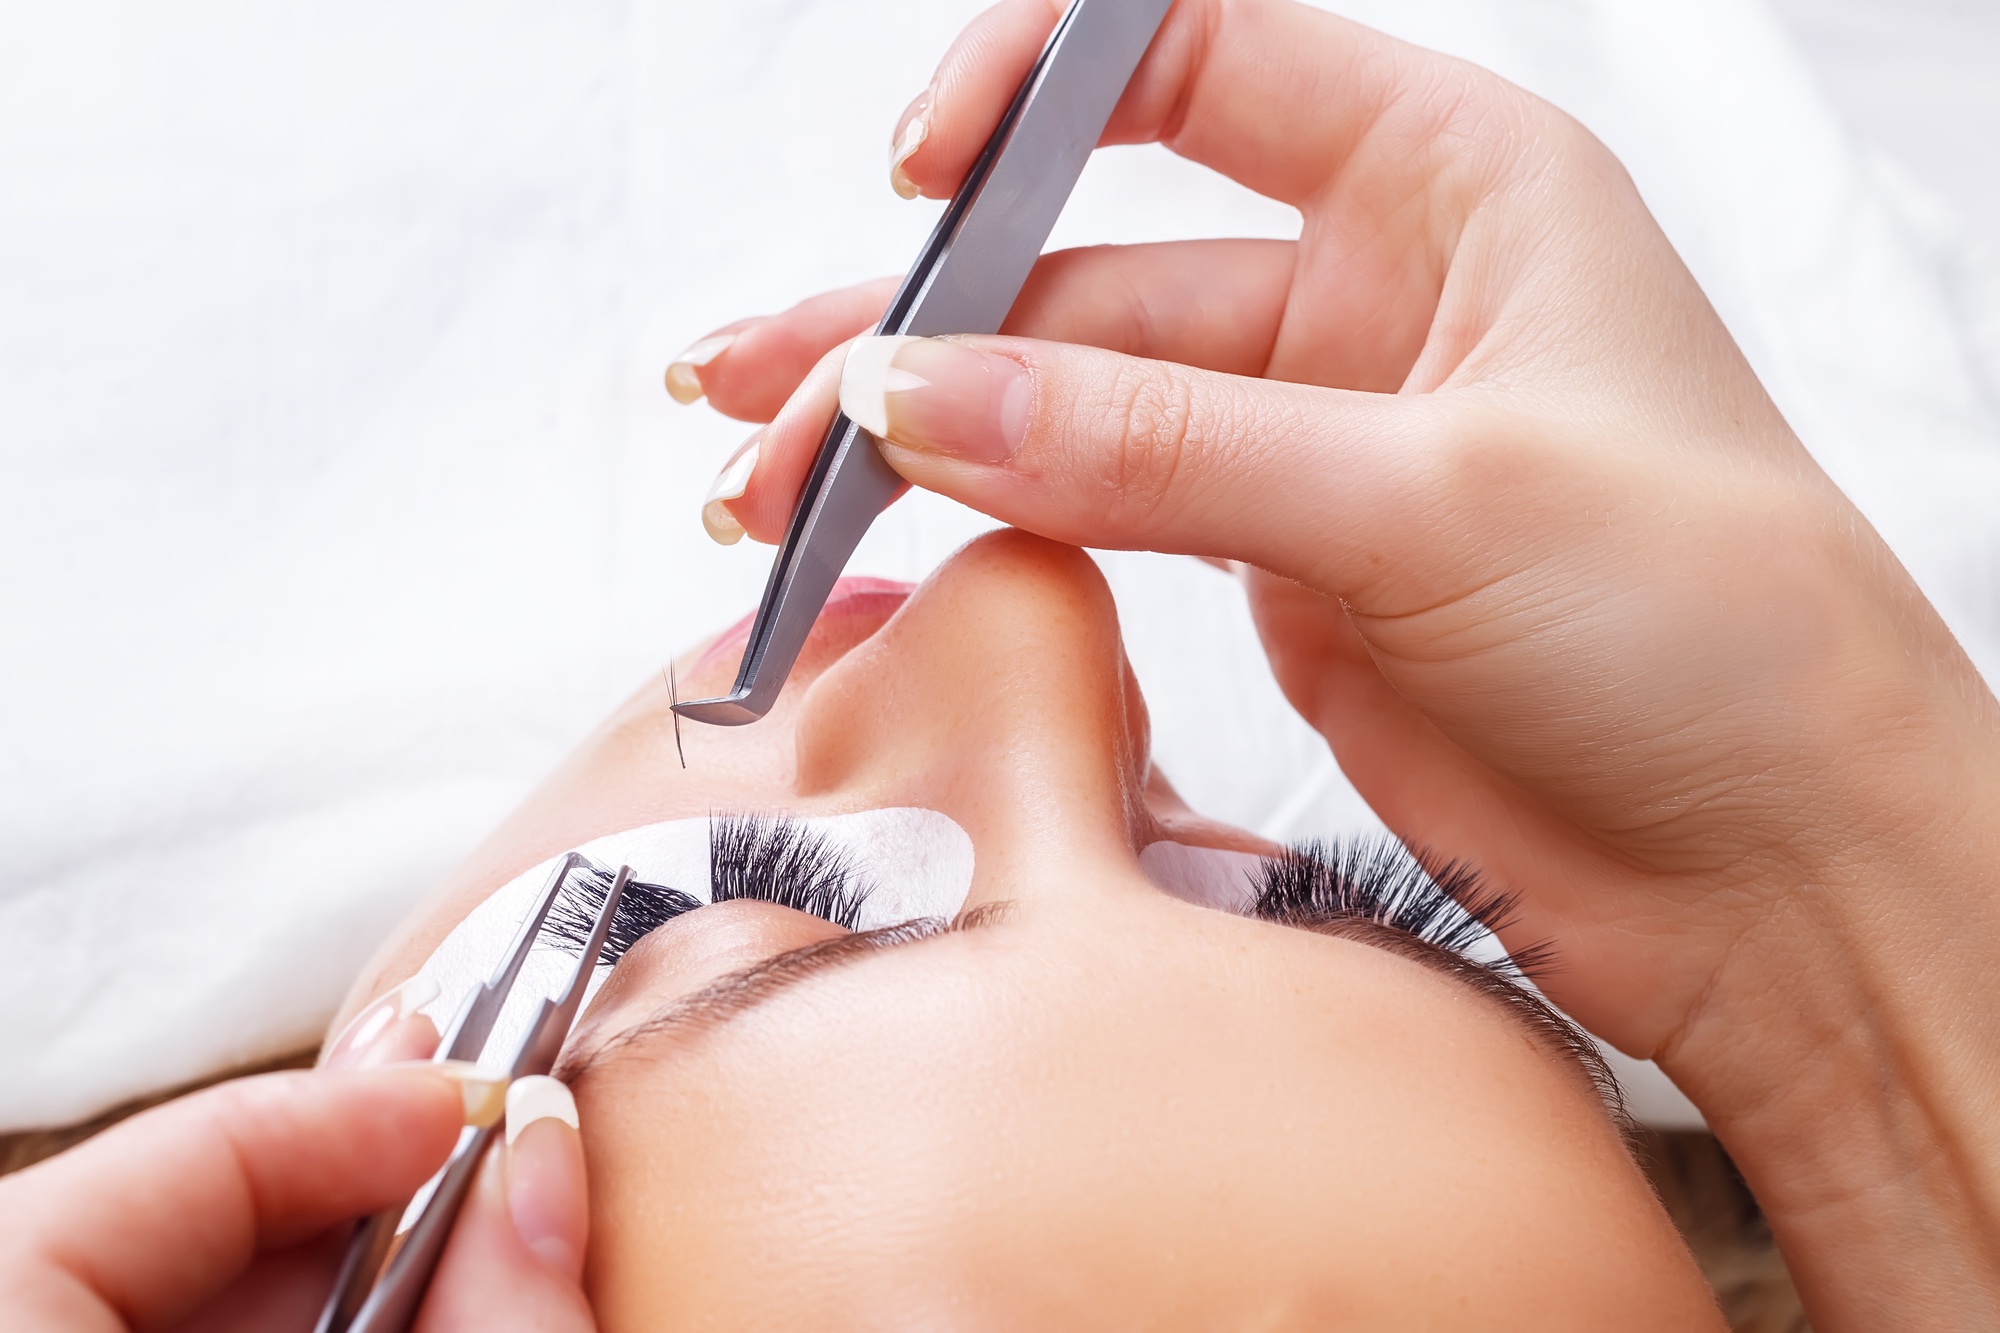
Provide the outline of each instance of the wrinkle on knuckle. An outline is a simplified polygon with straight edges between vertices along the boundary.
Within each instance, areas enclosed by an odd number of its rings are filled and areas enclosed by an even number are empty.
[[[1196,396],[1186,374],[1162,363],[1144,362],[1122,367],[1113,383],[1107,414],[1115,429],[1114,454],[1105,478],[1109,491],[1105,501],[1115,515],[1127,522],[1157,517],[1173,502],[1195,440]]]

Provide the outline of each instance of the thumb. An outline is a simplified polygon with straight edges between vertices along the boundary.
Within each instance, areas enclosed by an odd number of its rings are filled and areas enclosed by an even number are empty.
[[[506,1141],[489,1153],[450,1238],[417,1325],[418,1333],[443,1333],[464,1329],[550,1333],[591,1333],[597,1328],[581,1284],[588,1222],[585,1170],[575,1102],[566,1086],[551,1077],[533,1076],[515,1081],[508,1091]]]
[[[1401,396],[1356,392],[1222,374],[1085,347],[1000,337],[857,339],[846,355],[840,386],[841,409],[880,440],[884,457],[907,479],[1019,527],[1075,545],[1183,553],[1248,562],[1344,596],[1355,572],[1419,559],[1435,575],[1442,550],[1433,531],[1425,542],[1412,539],[1411,516],[1444,521],[1456,493],[1451,443],[1461,411],[1440,396]]]

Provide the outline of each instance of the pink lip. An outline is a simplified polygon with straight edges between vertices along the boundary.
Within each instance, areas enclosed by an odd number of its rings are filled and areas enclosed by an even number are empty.
[[[906,600],[916,585],[902,581],[851,575],[837,581],[819,616],[819,624],[834,618],[862,614],[873,614],[887,618]],[[754,611],[731,626],[689,669],[689,674],[699,673],[717,660],[740,654],[756,615]]]

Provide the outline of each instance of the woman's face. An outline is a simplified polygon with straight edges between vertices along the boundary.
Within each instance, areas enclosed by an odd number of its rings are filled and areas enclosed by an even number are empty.
[[[974,849],[966,909],[955,929],[868,937],[768,901],[723,902],[673,919],[627,951],[573,1033],[562,1066],[578,1097],[592,1183],[591,1291],[604,1328],[863,1328],[1721,1327],[1705,1287],[1579,1066],[1502,1002],[1402,949],[1191,905],[1156,888],[1139,855],[1158,840],[1243,851],[1276,850],[1188,812],[1149,766],[1145,710],[1123,656],[1109,592],[1087,556],[1018,533],[980,539],[916,589],[851,583],[830,602],[774,713],[747,729],[682,728],[682,768],[664,681],[647,687],[596,733],[406,928],[358,985],[349,1009],[415,972],[447,933],[494,889],[549,856],[605,833],[720,811],[780,811],[805,817],[914,806],[954,820]],[[739,631],[681,666],[682,698],[726,691],[742,646]]]

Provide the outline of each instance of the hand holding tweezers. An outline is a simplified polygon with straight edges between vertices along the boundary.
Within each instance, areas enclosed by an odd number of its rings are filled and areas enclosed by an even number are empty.
[[[413,1322],[458,1215],[499,1125],[465,1128],[413,1224],[398,1238],[396,1226],[403,1209],[385,1211],[359,1224],[314,1333],[403,1333]],[[574,871],[586,863],[572,852],[555,871],[490,979],[472,994],[443,1038],[434,1060],[469,1060],[479,1058],[550,910]],[[540,1001],[506,1068],[509,1080],[550,1072],[576,1016],[631,873],[626,866],[618,871],[574,968],[557,996]]]
[[[1172,0],[1074,0],[910,270],[876,331],[877,335],[987,334],[999,331],[1119,99],[1170,6]],[[723,697],[674,704],[676,714],[716,725],[742,725],[763,717],[774,703],[829,594],[866,530],[901,490],[902,480],[881,457],[872,438],[844,414],[836,415],[817,453],[773,565],[732,691]]]

